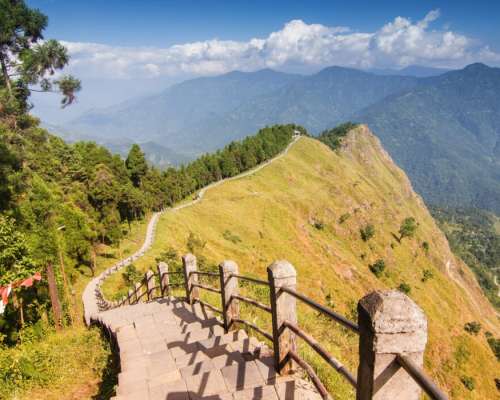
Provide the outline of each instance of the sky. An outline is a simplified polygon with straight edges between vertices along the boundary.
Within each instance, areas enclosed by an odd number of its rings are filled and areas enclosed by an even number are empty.
[[[65,114],[65,119],[88,109],[117,103],[128,98],[160,90],[172,83],[196,76],[216,75],[234,70],[252,71],[268,68],[289,72],[312,73],[332,64],[363,69],[387,68],[399,69],[409,65],[418,65],[449,68],[459,68],[477,61],[500,67],[500,1],[494,1],[363,1],[284,1],[238,0],[226,1],[204,0],[195,1],[147,0],[100,0],[27,0],[30,6],[38,8],[50,17],[45,37],[59,39],[68,49],[71,59],[66,71],[82,78],[83,88],[80,105]],[[56,101],[35,99],[41,114],[56,106]]]

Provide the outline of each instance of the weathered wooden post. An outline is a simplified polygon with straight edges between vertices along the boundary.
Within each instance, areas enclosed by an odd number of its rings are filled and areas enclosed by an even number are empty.
[[[195,300],[199,298],[199,288],[192,285],[198,284],[198,276],[195,272],[197,271],[197,262],[196,257],[192,254],[188,253],[182,257],[184,277],[185,279],[186,299],[189,304],[194,304]]]
[[[140,282],[136,282],[134,286],[135,299],[135,303],[138,303],[140,300],[141,295],[140,291],[141,293],[140,287],[141,289],[141,284]]]
[[[148,270],[145,275],[146,287],[147,293],[147,297],[148,301],[152,301],[154,296],[155,280],[154,273],[150,270]]]
[[[158,265],[158,271],[160,284],[161,296],[164,297],[165,295],[170,296],[169,276],[168,271],[168,265],[164,262],[160,262]]]
[[[296,298],[280,289],[285,288],[296,290],[296,284],[297,274],[295,268],[288,262],[283,260],[281,261],[276,261],[267,268],[270,287],[270,300],[272,312],[273,340],[275,362],[275,366],[278,371],[283,374],[287,374],[293,372],[294,366],[294,362],[286,357],[289,351],[296,351],[296,335],[288,329],[284,329],[283,324],[285,320],[295,324],[297,323],[296,305]]]
[[[419,367],[423,367],[423,357],[427,339],[427,320],[422,310],[406,295],[398,291],[377,291],[369,294],[361,299],[358,304],[358,322],[360,331],[359,352],[359,358],[357,400],[390,400],[394,399],[415,400],[420,399],[421,390],[418,384],[399,365],[396,360],[397,354],[402,354],[412,359]]]
[[[238,266],[234,261],[226,260],[219,265],[220,282],[222,306],[224,323],[224,328],[227,333],[231,328],[236,329],[233,325],[233,320],[239,318],[239,301],[231,296],[238,295],[239,290],[238,285],[238,278],[231,275],[234,274],[238,274]]]

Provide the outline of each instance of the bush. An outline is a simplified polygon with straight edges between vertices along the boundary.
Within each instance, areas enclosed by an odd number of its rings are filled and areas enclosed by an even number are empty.
[[[350,218],[351,215],[348,213],[344,213],[346,214],[342,214],[339,219],[339,224],[343,224],[346,220]]]
[[[399,230],[400,237],[399,240],[401,240],[406,237],[413,237],[417,229],[418,225],[414,217],[407,217],[402,223]]]
[[[373,225],[371,224],[367,224],[365,227],[360,229],[360,232],[362,240],[366,242],[372,238],[375,234],[375,229]]]
[[[428,280],[433,278],[434,276],[432,270],[426,269],[423,272],[422,282],[426,282]]]
[[[481,329],[481,325],[480,323],[476,321],[471,321],[473,322],[469,322],[464,325],[464,330],[469,333],[474,335],[477,336]]]
[[[223,238],[235,244],[242,242],[241,238],[238,236],[232,233],[228,230],[225,230],[223,233]]]
[[[422,247],[425,253],[428,254],[430,247],[429,243],[426,241],[425,240],[422,244]]]
[[[408,283],[404,282],[403,282],[398,286],[398,290],[408,295],[411,291],[411,287]]]
[[[500,361],[500,339],[498,339],[494,338],[490,333],[490,336],[487,336],[487,341],[491,349],[498,361]]]
[[[123,279],[126,285],[130,287],[134,285],[135,283],[140,281],[143,277],[143,276],[132,263],[126,267],[124,272],[122,274]]]
[[[461,379],[461,381],[463,384],[469,391],[473,391],[475,388],[475,382],[473,378],[469,376],[462,376]]]
[[[381,259],[377,259],[374,264],[369,265],[369,268],[372,273],[377,277],[380,277],[385,269],[385,261]]]

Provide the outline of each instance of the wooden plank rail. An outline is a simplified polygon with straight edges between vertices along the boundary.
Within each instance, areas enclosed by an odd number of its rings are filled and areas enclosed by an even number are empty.
[[[448,396],[423,372],[423,358],[427,337],[427,324],[425,316],[418,306],[407,296],[397,291],[372,292],[358,302],[358,324],[296,291],[296,273],[294,267],[285,261],[274,262],[268,269],[268,281],[239,274],[237,265],[232,261],[224,261],[219,267],[219,271],[198,271],[196,257],[189,254],[183,257],[183,271],[169,271],[166,263],[159,263],[157,275],[149,270],[144,278],[119,300],[111,302],[104,298],[99,285],[96,290],[96,296],[100,299],[103,308],[108,309],[160,298],[171,295],[170,288],[184,287],[188,304],[198,303],[203,307],[222,315],[223,320],[221,324],[226,332],[236,328],[235,324],[241,324],[258,333],[271,342],[274,348],[275,368],[282,374],[294,373],[296,364],[310,377],[323,399],[331,399],[330,395],[312,367],[298,355],[296,337],[300,338],[308,345],[329,365],[344,377],[349,384],[356,389],[356,400],[392,400],[394,393],[398,393],[398,400],[419,400],[422,389],[432,400],[447,400]],[[359,365],[357,377],[353,374],[297,323],[296,299],[345,328],[359,335]],[[273,333],[267,332],[255,324],[242,318],[239,314],[239,302],[243,302],[271,314]],[[270,287],[270,305],[239,294],[240,281]],[[221,295],[222,309],[200,299],[199,288]],[[382,379],[380,371],[385,371],[391,362],[406,372]],[[219,278],[221,289],[198,282],[200,276]],[[171,275],[183,275],[183,282],[170,283]],[[388,334],[392,335],[389,342],[382,340]],[[384,320],[393,322],[384,327]]]

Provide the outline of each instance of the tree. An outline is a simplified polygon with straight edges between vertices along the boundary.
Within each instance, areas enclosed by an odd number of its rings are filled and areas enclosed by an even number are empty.
[[[21,114],[27,111],[28,107],[27,99],[32,90],[45,92],[52,91],[62,93],[63,97],[61,102],[63,107],[73,103],[75,99],[75,93],[81,89],[80,80],[68,75],[55,79],[51,79],[57,70],[61,70],[68,64],[69,56],[65,47],[55,40],[43,41],[43,32],[47,26],[48,18],[38,10],[28,7],[23,0],[0,0],[0,62],[2,79],[1,84],[7,91],[7,97],[11,107]],[[39,89],[32,89],[35,85]]]
[[[362,240],[366,242],[372,238],[375,234],[375,229],[373,225],[371,224],[367,224],[365,227],[360,229],[360,233]]]
[[[148,169],[146,160],[144,154],[138,144],[133,144],[130,150],[125,163],[130,178],[132,182],[135,187],[139,187],[141,183],[142,179],[146,174]]]
[[[416,221],[413,217],[407,217],[402,223],[399,230],[400,237],[399,240],[401,241],[403,238],[408,237],[413,237],[418,227],[418,225]]]

